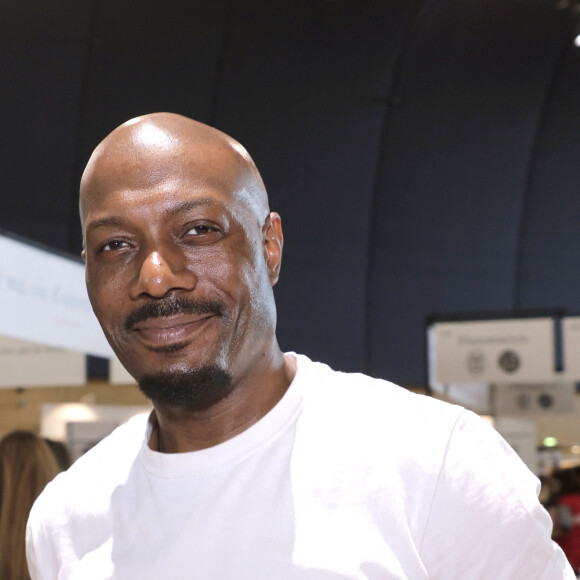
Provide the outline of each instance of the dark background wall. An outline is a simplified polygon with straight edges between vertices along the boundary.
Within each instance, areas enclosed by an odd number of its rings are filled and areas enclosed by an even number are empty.
[[[0,0],[0,177],[0,228],[77,255],[81,244],[76,198],[79,177],[92,149],[111,129],[133,116],[163,110],[181,113],[218,127],[245,144],[261,170],[274,208],[283,215],[286,240],[282,277],[276,291],[279,310],[279,337],[282,348],[300,351],[344,370],[361,370],[405,384],[423,384],[425,377],[424,326],[427,314],[553,308],[580,313],[580,230],[577,218],[580,212],[580,49],[574,46],[575,6],[543,0],[254,0],[231,2],[223,0]]]

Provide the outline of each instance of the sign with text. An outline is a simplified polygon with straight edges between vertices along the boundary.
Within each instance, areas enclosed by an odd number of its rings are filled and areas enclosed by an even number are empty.
[[[430,384],[477,383],[520,383],[540,383],[553,382],[555,377],[554,362],[554,321],[550,318],[502,320],[434,323],[429,330]]]
[[[112,352],[92,311],[85,285],[84,267],[82,263],[13,239],[0,234],[0,334],[108,358],[112,356]]]

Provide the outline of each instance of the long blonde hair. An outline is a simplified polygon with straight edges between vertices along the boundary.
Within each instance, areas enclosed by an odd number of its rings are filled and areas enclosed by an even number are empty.
[[[0,442],[0,579],[5,580],[25,580],[29,579],[25,553],[25,529],[29,513],[33,503],[49,481],[53,479],[61,470],[53,453],[45,441],[33,433],[25,431],[14,431],[3,438]]]

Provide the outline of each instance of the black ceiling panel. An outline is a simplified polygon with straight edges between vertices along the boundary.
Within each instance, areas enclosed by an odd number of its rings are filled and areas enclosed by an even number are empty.
[[[246,145],[261,170],[270,195],[272,208],[282,215],[286,239],[281,279],[276,290],[279,313],[279,336],[282,348],[302,350],[343,369],[360,369],[364,363],[367,253],[370,215],[384,110],[406,26],[414,10],[412,2],[315,2],[302,0],[273,3],[266,1],[235,9],[220,88],[216,121],[219,127],[234,135]]]
[[[198,0],[194,2],[160,2],[156,0],[101,0],[96,7],[89,39],[90,52],[88,56],[80,111],[78,153],[75,181],[79,178],[91,152],[101,139],[119,124],[133,117],[152,112],[167,111],[183,114],[210,123],[221,47],[224,40],[226,8],[225,3],[218,0]],[[80,245],[80,228],[77,223],[71,244]]]
[[[521,278],[518,290],[519,305],[524,308],[562,308],[573,314],[580,313],[580,229],[579,224],[580,202],[580,49],[574,46],[571,35],[567,40],[566,49],[556,72],[549,96],[547,109],[538,139],[536,156],[534,160],[527,212],[526,227],[523,233],[523,249],[521,261]]]
[[[116,125],[136,115],[162,110],[178,112],[217,126],[244,143],[254,158],[269,190],[272,208],[282,214],[286,241],[281,279],[276,289],[281,347],[304,352],[344,370],[362,370],[406,384],[420,384],[425,378],[424,323],[427,314],[554,307],[580,313],[580,275],[574,267],[580,244],[576,218],[579,207],[580,50],[572,45],[573,11],[563,3],[539,0],[295,0],[230,2],[226,0],[56,0],[13,0],[0,3],[0,94],[2,194],[0,198],[0,227],[61,250],[78,253],[81,241],[77,204],[78,180],[93,147]]]
[[[549,81],[560,52],[563,21],[560,14],[550,9],[510,3],[503,0],[462,2],[427,1],[416,21],[392,99],[381,162],[382,170],[374,218],[369,318],[369,371],[382,376],[395,376],[399,381],[412,382],[422,378],[419,369],[425,369],[424,326],[426,314],[488,310],[506,310],[513,307],[522,209],[534,143]]]
[[[0,157],[2,181],[2,192],[0,196],[0,227],[66,251],[70,232],[71,220],[78,217],[72,215],[70,193],[74,178],[75,144],[84,60],[85,39],[88,31],[91,9],[90,3],[73,0],[61,0],[57,2],[24,0],[17,2],[0,2],[0,122],[2,137],[0,141]]]

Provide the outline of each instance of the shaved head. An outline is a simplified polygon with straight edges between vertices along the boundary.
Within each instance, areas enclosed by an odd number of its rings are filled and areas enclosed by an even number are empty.
[[[211,170],[212,155],[228,156],[229,170],[236,175],[240,185],[236,193],[261,222],[269,213],[268,197],[261,177],[251,157],[242,145],[221,131],[189,118],[173,113],[153,113],[129,120],[110,133],[97,147],[91,156],[81,179],[80,196],[80,211],[84,234],[85,227],[87,199],[107,186],[114,173],[130,172],[138,162],[140,166],[139,175],[150,183],[166,178],[168,171],[190,171],[194,176],[196,172]]]

